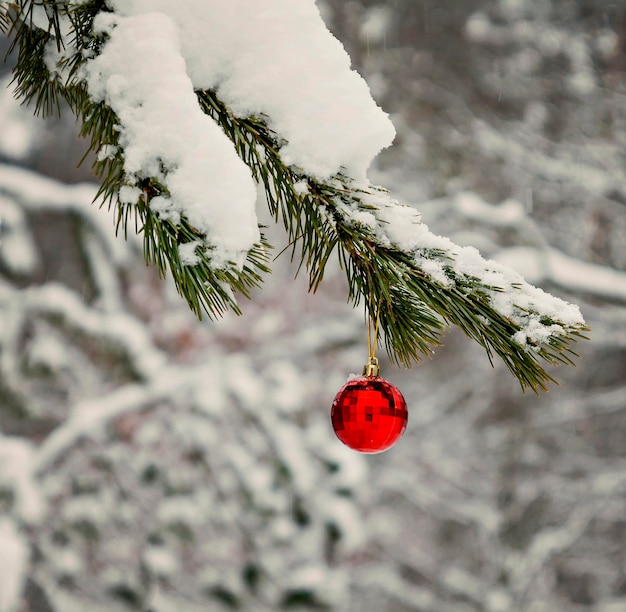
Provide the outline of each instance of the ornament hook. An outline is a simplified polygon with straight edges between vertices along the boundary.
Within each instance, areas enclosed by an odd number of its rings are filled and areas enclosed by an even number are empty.
[[[368,346],[369,356],[368,363],[364,366],[363,375],[369,377],[376,377],[380,375],[380,369],[377,357],[375,355],[378,341],[379,319],[380,312],[377,308],[375,323],[371,315],[368,318]]]

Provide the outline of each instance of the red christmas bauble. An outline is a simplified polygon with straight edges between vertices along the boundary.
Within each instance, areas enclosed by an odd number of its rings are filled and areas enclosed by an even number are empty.
[[[382,378],[375,376],[361,376],[347,382],[336,395],[332,405],[331,418],[333,428],[338,438],[349,447],[363,453],[380,453],[390,448],[404,433],[407,423],[408,415],[405,399],[397,388]]]

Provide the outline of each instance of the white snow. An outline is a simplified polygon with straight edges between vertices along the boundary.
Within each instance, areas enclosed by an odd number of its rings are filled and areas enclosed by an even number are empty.
[[[162,221],[170,221],[176,224],[180,224],[181,220],[181,215],[180,211],[176,209],[170,198],[163,196],[156,196],[150,200],[150,208],[156,213]],[[124,191],[124,198],[134,198],[135,203],[136,201],[135,192],[136,188],[122,188]],[[125,189],[130,189],[133,191],[125,191]],[[123,192],[120,189],[120,194]]]
[[[289,414],[295,410],[297,406],[301,404],[310,390],[307,379],[303,377],[294,364],[286,360],[276,360],[267,374],[270,388],[269,393],[273,404],[279,410],[285,414]]]
[[[0,193],[0,259],[14,272],[18,274],[32,273],[38,262],[37,252],[28,228],[27,220],[23,210],[12,200],[4,197]]]
[[[584,325],[584,320],[578,307],[528,284],[517,272],[492,260],[484,260],[473,247],[462,247],[457,250],[456,270],[469,277],[475,276],[484,282],[493,286],[494,290],[489,292],[492,306],[506,317],[511,318],[523,328],[528,324],[527,315],[522,311],[530,311],[550,318],[570,326]]]
[[[61,338],[54,334],[50,333],[45,335],[37,335],[29,345],[27,353],[27,362],[31,367],[39,365],[42,365],[54,371],[57,371],[64,367],[71,368],[71,361],[68,354],[67,347],[63,342]]]
[[[25,579],[25,573],[28,565],[29,555],[29,547],[26,541],[19,533],[12,522],[6,518],[0,518],[0,612],[17,612]]]
[[[143,559],[147,566],[156,574],[160,576],[168,576],[174,573],[178,567],[178,562],[175,556],[168,550],[162,547],[150,546],[143,555]]]
[[[180,258],[182,264],[186,266],[190,266],[197,265],[201,261],[200,257],[196,251],[196,249],[202,247],[202,241],[194,241],[179,245],[178,249]]]
[[[386,35],[390,28],[394,17],[394,12],[391,7],[383,5],[377,5],[370,8],[366,11],[359,30],[360,37],[368,43],[380,44],[384,44]]]
[[[42,516],[45,509],[41,496],[33,479],[35,466],[35,450],[31,442],[15,437],[7,437],[0,434],[0,483],[11,488],[14,492],[15,500],[14,511],[26,522],[37,522]]]
[[[469,192],[462,192],[457,194],[455,203],[457,208],[465,217],[483,222],[487,221],[491,225],[507,227],[515,224],[524,222],[526,218],[526,209],[522,203],[516,200],[509,199],[496,206],[488,204],[476,194]]]
[[[124,151],[124,168],[130,180],[138,183],[143,178],[154,177],[163,182],[171,195],[170,206],[172,211],[183,212],[191,225],[209,237],[214,265],[219,266],[231,261],[238,262],[259,238],[255,209],[256,189],[249,170],[237,155],[233,145],[216,123],[200,109],[181,54],[179,33],[173,21],[163,13],[150,12],[124,17],[103,13],[96,18],[94,25],[96,32],[107,35],[108,39],[100,55],[86,62],[82,72],[90,95],[95,101],[105,101],[120,118],[120,145]]]
[[[613,30],[609,28],[604,28],[598,33],[594,41],[594,46],[595,48],[605,60],[609,60],[615,55],[619,48],[619,35]]]
[[[271,0],[260,5],[252,0],[232,0],[226,3],[187,0],[185,11],[177,4],[162,0],[109,0],[112,13],[99,13],[93,28],[106,39],[100,53],[84,62],[78,78],[85,80],[91,99],[108,104],[119,118],[119,142],[123,153],[125,173],[131,189],[146,177],[155,177],[169,191],[151,207],[162,217],[177,224],[183,214],[191,225],[206,235],[213,266],[242,265],[247,251],[260,239],[254,207],[256,192],[250,171],[237,155],[233,145],[216,123],[200,109],[194,89],[213,89],[237,116],[262,115],[282,143],[280,153],[284,162],[318,178],[327,178],[343,170],[361,180],[374,157],[393,140],[395,132],[387,115],[375,104],[364,80],[350,68],[350,59],[340,43],[328,31],[313,0],[294,2]],[[61,77],[60,57],[51,50],[48,66]],[[197,263],[193,253],[181,252],[186,265]],[[138,196],[135,190],[119,194],[125,202]],[[106,146],[99,154],[102,159],[116,152]]]
[[[356,552],[366,544],[367,532],[364,528],[363,521],[361,514],[357,507],[352,500],[333,495],[319,495],[318,503],[321,516],[324,516],[329,524],[335,525],[339,530],[341,534],[340,546],[343,554],[349,555]]]
[[[388,198],[386,203],[383,200],[381,208],[377,211],[376,216],[379,221],[385,229],[385,232],[391,243],[403,249],[408,250],[426,246],[422,243],[420,234],[425,226],[421,225],[421,214],[413,207],[401,205],[394,201]]]
[[[27,157],[41,137],[41,129],[40,122],[33,116],[31,111],[23,108],[14,96],[14,88],[11,84],[11,76],[0,78],[0,155],[13,160],[21,160]]]
[[[361,179],[374,157],[394,139],[395,131],[388,117],[373,101],[366,83],[350,66],[350,59],[340,43],[327,29],[313,0],[288,1],[284,0],[230,0],[226,2],[207,2],[203,0],[186,0],[186,10],[168,0],[110,0],[109,4],[118,16],[145,16],[150,12],[159,12],[175,22],[180,38],[185,66],[195,88],[217,89],[220,96],[238,116],[265,115],[270,127],[287,142],[280,152],[284,162],[298,166],[311,175],[327,178],[345,167],[350,175]],[[145,31],[141,35],[136,31],[137,42],[158,35]],[[118,66],[118,71],[126,70],[125,66]]]
[[[325,601],[340,601],[344,600],[348,585],[346,571],[336,567],[331,571],[322,564],[308,563],[291,569],[289,577],[290,588],[296,591],[301,590],[313,591],[318,599]]]
[[[491,23],[487,15],[481,12],[475,12],[468,20],[465,25],[465,30],[470,41],[478,43],[488,41],[491,31]]]

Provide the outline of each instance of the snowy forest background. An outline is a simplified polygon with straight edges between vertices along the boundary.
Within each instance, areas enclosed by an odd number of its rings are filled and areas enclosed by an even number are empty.
[[[286,254],[278,258],[265,287],[242,305],[244,316],[198,323],[172,287],[144,265],[138,238],[114,239],[112,214],[89,205],[96,191],[87,163],[75,168],[86,146],[77,139],[73,116],[44,122],[13,102],[8,86],[11,57],[1,69],[0,114],[0,612],[271,610],[494,612],[551,610],[617,612],[626,609],[626,4],[623,0],[394,0],[389,2],[325,0],[318,3],[328,25],[344,45],[399,132],[395,146],[381,155],[371,177],[420,209],[429,227],[521,271],[529,281],[580,305],[593,331],[578,366],[554,372],[562,385],[544,396],[525,395],[501,363],[492,368],[484,352],[456,331],[420,367],[403,371],[382,360],[383,374],[402,389],[409,406],[409,425],[403,440],[389,453],[364,458],[346,449],[334,438],[329,421],[330,402],[349,373],[359,371],[367,356],[363,314],[347,306],[341,271],[330,272],[318,294],[310,296]],[[278,254],[286,242],[278,227],[269,233]]]

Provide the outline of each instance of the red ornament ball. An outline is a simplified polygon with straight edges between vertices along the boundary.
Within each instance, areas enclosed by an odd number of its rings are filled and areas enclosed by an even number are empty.
[[[336,395],[332,405],[331,418],[333,428],[338,438],[349,447],[360,452],[373,454],[382,452],[390,448],[402,435],[406,428],[408,417],[406,402],[400,391],[384,379],[377,376],[361,376],[347,382]]]

